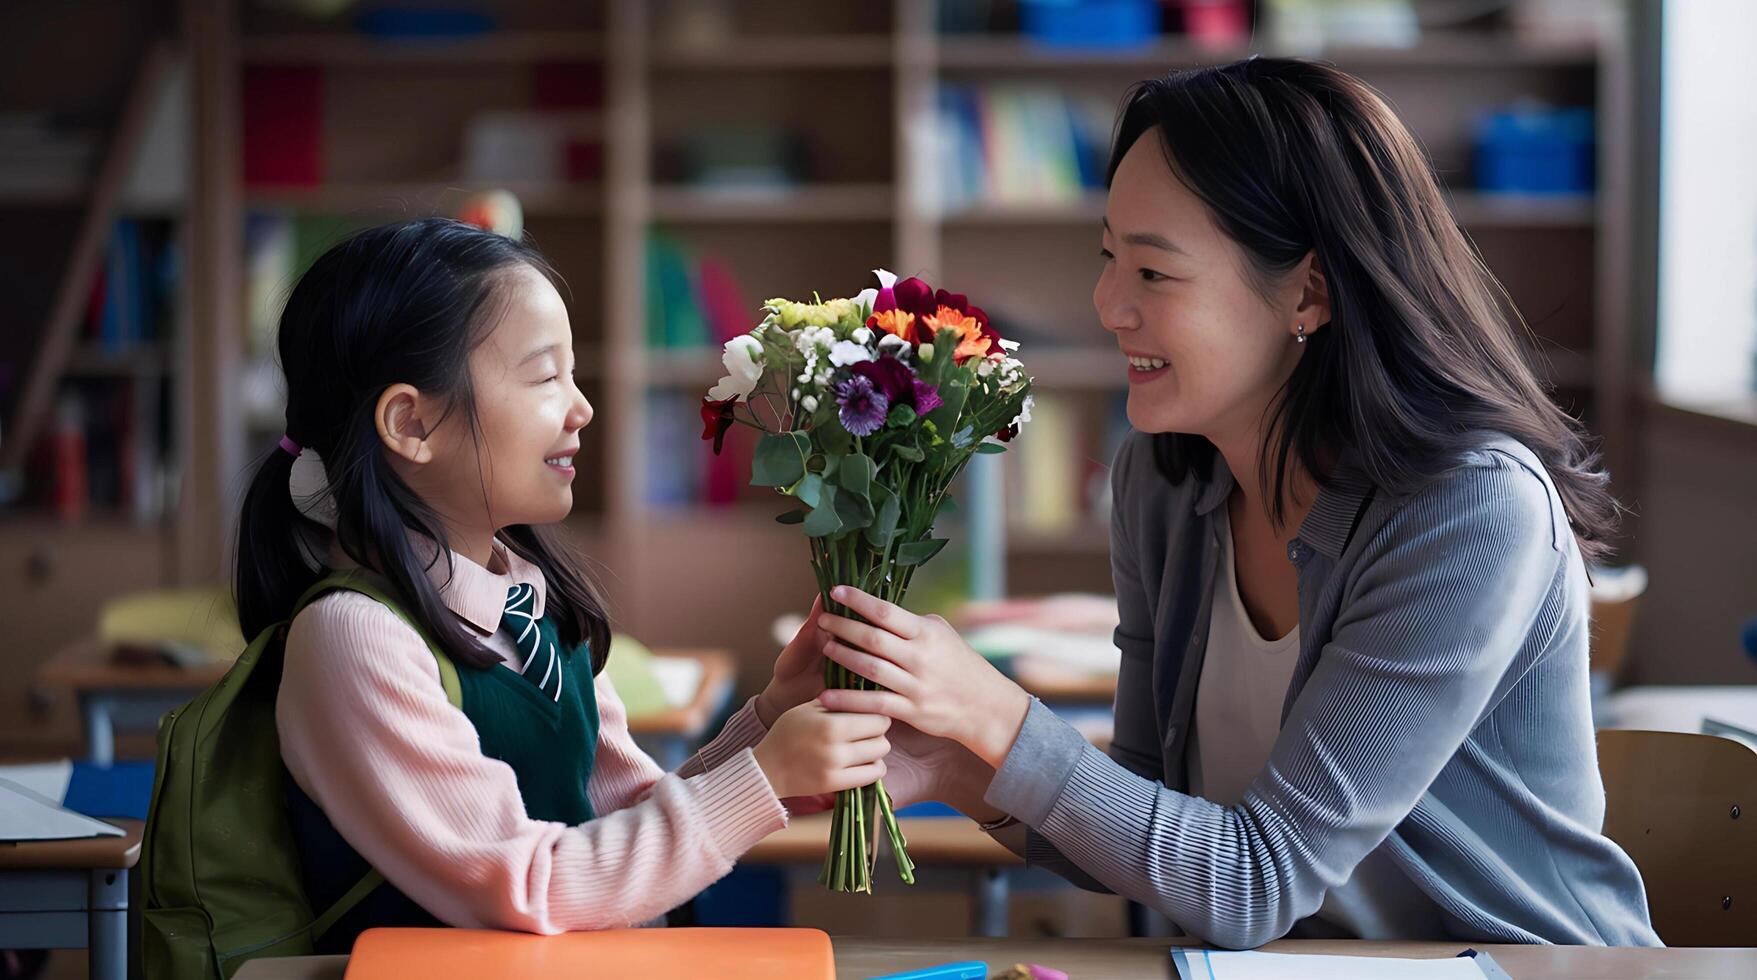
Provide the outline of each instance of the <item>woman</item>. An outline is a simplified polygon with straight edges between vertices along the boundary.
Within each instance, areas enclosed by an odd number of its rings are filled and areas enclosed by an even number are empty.
[[[959,806],[1036,864],[1151,906],[1189,932],[1226,947],[1252,947],[1288,934],[1591,944],[1656,944],[1637,868],[1601,831],[1604,802],[1588,706],[1586,561],[1605,555],[1617,508],[1577,425],[1551,403],[1525,360],[1498,288],[1456,225],[1417,144],[1376,93],[1339,70],[1305,61],[1260,58],[1141,83],[1128,97],[1112,153],[1096,311],[1128,361],[1130,434],[1113,465],[1112,562],[1120,615],[1115,737],[1108,758],[975,654],[941,619],[918,617],[850,589],[835,597],[872,625],[825,615],[826,655],[885,686],[886,692],[825,691],[830,710],[884,713],[930,737],[895,738],[890,783],[908,797],[933,795]]]

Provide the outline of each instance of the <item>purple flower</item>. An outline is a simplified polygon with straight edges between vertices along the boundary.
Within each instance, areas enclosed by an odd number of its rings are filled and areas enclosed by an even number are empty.
[[[872,434],[884,425],[889,406],[889,400],[884,393],[876,390],[871,378],[856,374],[836,385],[836,402],[840,406],[839,417],[844,427],[853,435],[864,437]]]
[[[937,390],[937,386],[926,383],[918,379],[912,379],[912,393],[913,405],[918,416],[923,416],[944,404]]]

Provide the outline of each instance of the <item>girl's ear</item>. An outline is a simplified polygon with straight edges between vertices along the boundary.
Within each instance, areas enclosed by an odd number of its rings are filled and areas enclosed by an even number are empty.
[[[421,464],[429,462],[434,455],[428,439],[428,428],[421,417],[423,401],[420,391],[404,382],[390,385],[381,395],[375,408],[375,424],[382,442],[392,453],[412,463]]]
[[[1304,326],[1304,334],[1308,336],[1316,333],[1330,322],[1332,313],[1327,281],[1314,251],[1305,257],[1295,272],[1295,281],[1299,283],[1301,291],[1294,313],[1294,322],[1287,327],[1291,333],[1296,331],[1298,326]]]

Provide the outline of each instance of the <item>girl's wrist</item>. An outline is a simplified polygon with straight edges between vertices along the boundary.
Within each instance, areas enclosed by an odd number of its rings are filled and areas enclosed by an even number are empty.
[[[994,770],[999,770],[1010,753],[1029,711],[1032,699],[1024,690],[1009,680],[1003,679],[989,708],[981,713],[975,736],[966,746]]]

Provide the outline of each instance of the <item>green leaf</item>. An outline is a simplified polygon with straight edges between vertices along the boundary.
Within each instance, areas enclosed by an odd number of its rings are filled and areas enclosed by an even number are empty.
[[[937,431],[952,431],[962,413],[970,391],[967,377],[954,377],[939,386],[939,393],[943,402],[941,406],[929,412],[926,418],[935,424]]]
[[[928,540],[907,543],[899,546],[897,550],[896,566],[909,566],[923,563],[932,558],[948,543],[948,539],[926,539]]]
[[[835,502],[836,498],[836,488],[832,485],[825,485],[822,489],[822,502],[810,512],[803,522],[803,530],[810,537],[823,537],[831,535],[842,529]]]
[[[1002,453],[1006,451],[1008,447],[1004,444],[985,441],[977,446],[975,453],[989,455]]]
[[[918,417],[915,409],[908,405],[894,405],[887,416],[886,423],[887,427],[904,428],[914,424]]]
[[[949,494],[942,498],[941,502],[935,512],[934,519],[936,521],[940,518],[957,512],[959,508],[954,498]]]
[[[826,483],[820,475],[813,473],[809,473],[800,481],[793,494],[809,507],[816,508],[822,504],[822,493]]]
[[[792,510],[778,515],[775,519],[777,523],[785,525],[794,525],[801,524],[806,518],[806,512],[802,510]]]
[[[853,449],[854,439],[838,421],[831,421],[814,427],[813,432],[823,452],[832,456],[845,455]]]
[[[804,433],[787,432],[778,434],[766,435],[759,440],[753,456],[751,484],[756,486],[777,487],[788,487],[798,482],[805,473],[806,437]]]
[[[837,492],[834,497],[834,507],[842,530],[856,530],[869,526],[875,517],[873,503],[864,495],[856,496],[851,493]]]
[[[917,463],[922,462],[925,458],[925,453],[916,446],[903,443],[892,444],[890,451],[893,455],[901,459]]]
[[[838,472],[837,481],[838,486],[852,494],[863,498],[867,496],[876,467],[872,458],[856,452],[843,458]]]
[[[881,484],[875,484],[872,488],[871,496],[876,505],[876,512],[872,521],[865,530],[866,539],[876,548],[885,549],[894,537],[901,514],[901,503],[896,494],[889,488]]]

